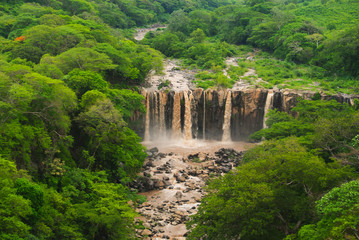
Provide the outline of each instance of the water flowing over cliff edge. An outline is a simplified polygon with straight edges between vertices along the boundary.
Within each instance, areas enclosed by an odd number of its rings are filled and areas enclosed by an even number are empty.
[[[142,90],[142,94],[145,98],[145,103],[147,110],[147,114],[137,117],[140,123],[136,129],[137,133],[143,138],[145,142],[150,142],[162,140],[172,140],[177,141],[181,139],[188,140],[194,139],[223,141],[243,141],[248,139],[249,135],[265,127],[265,116],[269,109],[277,109],[280,111],[290,112],[300,99],[310,99],[314,97],[314,92],[287,91],[260,89],[232,90],[212,90],[194,89],[196,90],[174,91],[150,91]],[[353,105],[353,97],[342,95],[335,95],[331,96],[323,95],[321,99],[333,99]]]

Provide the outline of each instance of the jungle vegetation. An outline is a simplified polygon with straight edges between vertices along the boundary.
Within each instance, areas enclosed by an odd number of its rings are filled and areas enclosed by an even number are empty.
[[[144,227],[134,223],[135,212],[131,206],[145,200],[127,187],[141,169],[146,154],[140,138],[131,128],[133,113],[144,113],[143,98],[137,91],[151,69],[161,73],[163,57],[181,58],[184,67],[200,69],[196,77],[198,87],[229,87],[251,67],[264,81],[255,87],[301,88],[305,85],[319,91],[354,93],[358,92],[359,38],[359,3],[355,0],[187,0],[3,0],[0,4],[0,240],[84,239],[135,239],[135,229]],[[189,238],[232,239],[239,236],[243,239],[353,239],[358,236],[358,156],[359,142],[358,107],[330,101],[301,101],[291,114],[270,111],[267,128],[255,133],[253,139],[268,139],[263,144],[247,152],[243,162],[236,170],[222,177],[211,180],[208,184],[208,196],[204,198],[199,211],[188,224],[192,228]],[[134,28],[159,22],[167,24],[167,30],[148,33],[139,43],[133,39]],[[230,78],[224,77],[225,57],[238,56],[238,66],[227,69]]]

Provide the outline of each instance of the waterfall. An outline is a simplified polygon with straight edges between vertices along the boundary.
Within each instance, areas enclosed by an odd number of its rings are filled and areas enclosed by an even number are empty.
[[[310,99],[313,94],[296,92],[292,93],[288,91],[283,92],[279,91],[259,89],[236,90],[230,89],[226,91],[208,90],[196,89],[196,90],[184,92],[166,91],[150,91],[142,90],[141,93],[144,98],[143,102],[146,112],[136,111],[132,119],[131,125],[142,138],[145,142],[156,141],[163,143],[170,142],[178,142],[178,140],[186,140],[186,143],[192,143],[198,137],[202,140],[231,141],[235,142],[245,140],[254,132],[267,127],[265,122],[267,118],[266,116],[271,109],[278,109],[281,111],[287,111],[295,106],[297,98],[301,96],[305,99]],[[335,99],[338,101],[350,103],[352,106],[357,96],[352,96],[339,95],[329,96],[323,95],[323,99]]]
[[[203,91],[203,140],[205,140],[205,129],[206,113],[206,93],[207,92]]]
[[[179,139],[181,136],[181,109],[180,98],[180,94],[177,92],[175,92],[174,96],[173,109],[172,128],[172,138],[175,139]]]
[[[355,104],[354,99],[351,97],[349,98],[350,106],[354,106]]]
[[[159,92],[159,133],[161,137],[165,136],[166,135],[165,118],[165,100],[163,95],[167,93]]]
[[[184,119],[185,117],[184,128],[185,140],[191,140],[192,138],[192,121],[191,106],[192,94],[190,91],[190,98],[188,98],[188,93],[186,92],[184,93],[185,107],[185,114]]]
[[[232,96],[231,91],[228,91],[226,100],[224,117],[223,128],[223,132],[222,141],[226,142],[230,142],[231,140],[231,123],[232,105]]]
[[[156,131],[154,132],[158,133],[158,130],[157,132],[159,125],[159,114],[158,99],[158,92],[155,92],[154,95],[154,123],[155,129]]]
[[[263,128],[267,128],[267,126],[265,122],[266,122],[267,118],[266,116],[270,108],[272,108],[273,102],[273,93],[272,91],[268,91],[266,99],[265,107],[264,111],[263,120]]]
[[[150,94],[149,93],[145,93],[146,99],[146,113],[145,126],[144,141],[146,142],[150,141],[150,134],[149,130],[150,126],[150,97],[149,99]]]

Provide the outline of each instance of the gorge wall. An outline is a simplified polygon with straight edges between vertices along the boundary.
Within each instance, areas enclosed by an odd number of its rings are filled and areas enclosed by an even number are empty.
[[[210,90],[196,89],[192,91],[183,91],[179,92],[169,91],[154,91],[148,92],[143,89],[142,94],[145,98],[147,113],[136,117],[138,123],[134,130],[146,141],[152,141],[162,139],[183,139],[187,140],[194,139],[201,139],[222,141],[238,141],[248,139],[249,135],[265,127],[265,115],[269,109],[275,109],[288,112],[297,104],[299,98],[310,99],[314,96],[315,92],[283,91],[276,91],[264,89],[250,89],[241,91],[227,90]],[[350,96],[338,95],[330,96],[324,95],[320,97],[327,100],[332,99],[352,105],[353,101]]]

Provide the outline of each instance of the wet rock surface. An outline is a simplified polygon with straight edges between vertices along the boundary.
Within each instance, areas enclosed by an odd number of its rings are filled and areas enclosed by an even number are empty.
[[[140,238],[145,239],[185,239],[187,231],[185,224],[191,214],[195,214],[202,198],[205,194],[202,188],[207,180],[211,177],[219,176],[229,171],[242,162],[243,152],[238,152],[232,149],[221,148],[212,156],[202,152],[182,156],[178,154],[158,152],[158,148],[153,148],[147,151],[149,155],[137,180],[132,183],[131,188],[139,191],[141,195],[146,197],[147,201],[137,206],[136,210],[140,215],[136,221],[141,222],[146,229],[140,229],[137,233]]]

